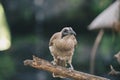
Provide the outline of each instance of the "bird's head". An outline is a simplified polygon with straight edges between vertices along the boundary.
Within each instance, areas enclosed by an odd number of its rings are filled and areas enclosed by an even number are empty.
[[[71,35],[76,35],[75,31],[70,27],[66,27],[61,30],[62,35],[62,39],[64,36]]]

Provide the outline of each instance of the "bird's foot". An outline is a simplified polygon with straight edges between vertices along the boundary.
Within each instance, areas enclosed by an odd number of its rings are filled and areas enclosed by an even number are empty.
[[[50,62],[54,65],[56,65],[55,61],[52,61]]]
[[[70,71],[74,70],[74,68],[72,67],[70,67],[69,70]]]
[[[74,66],[73,68],[72,64],[68,64],[70,65],[69,69],[72,70],[74,70]]]

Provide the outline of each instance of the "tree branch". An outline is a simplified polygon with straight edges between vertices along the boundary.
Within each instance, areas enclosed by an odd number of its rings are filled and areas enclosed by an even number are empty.
[[[120,75],[120,72],[115,70],[112,65],[110,65],[111,71],[107,74],[112,75]]]
[[[71,78],[75,80],[109,80],[109,79],[97,76],[91,75],[86,73],[80,72],[74,70],[70,70],[70,69],[59,66],[52,65],[51,63],[47,61],[37,57],[33,56],[33,60],[25,60],[24,63],[25,66],[30,66],[34,68],[39,69],[45,70],[52,73],[58,74],[62,76],[67,78]]]

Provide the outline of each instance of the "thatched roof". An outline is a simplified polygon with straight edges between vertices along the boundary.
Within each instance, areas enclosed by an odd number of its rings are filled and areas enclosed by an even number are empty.
[[[106,9],[96,17],[88,27],[90,31],[91,30],[103,28],[112,28],[115,22],[119,22],[120,15],[119,17],[120,13],[120,0],[118,0],[116,1],[112,4]]]

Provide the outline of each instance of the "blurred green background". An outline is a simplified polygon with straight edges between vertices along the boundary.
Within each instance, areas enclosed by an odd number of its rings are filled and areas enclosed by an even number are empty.
[[[42,70],[38,70],[30,67],[27,67],[23,65],[23,61],[26,59],[32,59],[32,55],[36,55],[37,56],[45,59],[49,61],[52,61],[53,59],[49,51],[48,45],[50,37],[52,36],[52,34],[56,32],[61,30],[62,28],[66,26],[70,26],[76,31],[77,35],[76,37],[78,41],[78,44],[75,50],[75,53],[73,57],[73,61],[72,63],[75,69],[76,70],[88,73],[90,73],[90,55],[93,44],[96,37],[98,33],[98,31],[89,31],[87,28],[88,26],[95,17],[106,8],[116,0],[0,0],[1,3],[4,10],[4,14],[1,14],[1,10],[0,12],[0,16],[3,16],[0,20],[5,22],[0,22],[0,24],[4,24],[4,26],[7,26],[8,30],[5,32],[9,32],[5,34],[9,34],[9,38],[10,36],[12,37],[8,39],[11,40],[11,46],[8,50],[0,51],[0,80],[69,80],[71,79],[67,79],[53,78],[51,74],[51,73]],[[120,71],[120,66],[117,61],[113,57],[113,55],[117,53],[120,49],[120,34],[115,32],[111,30],[106,30],[97,52],[95,63],[95,75],[102,76],[108,78],[112,80],[119,80],[119,78],[115,76],[109,76],[108,73],[110,69],[109,65],[112,64],[115,69],[119,71]],[[4,37],[5,33],[0,32]]]

